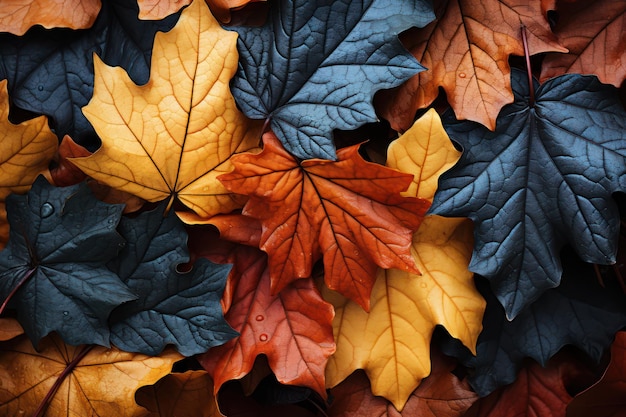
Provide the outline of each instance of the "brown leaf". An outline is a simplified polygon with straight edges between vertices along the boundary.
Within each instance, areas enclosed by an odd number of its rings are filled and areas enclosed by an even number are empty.
[[[71,162],[70,162],[68,158],[83,157],[91,155],[90,151],[75,142],[69,135],[65,135],[59,146],[57,154],[55,158],[56,166],[50,170],[51,179],[54,184],[59,187],[70,186],[78,183],[84,180],[86,176],[82,171]]]
[[[609,365],[601,379],[595,384],[575,397],[567,407],[567,417],[585,417],[589,416],[600,417],[626,417],[626,332],[622,331],[617,333],[615,340],[611,348],[611,359]]]
[[[333,313],[332,306],[324,301],[315,287],[312,279],[301,279],[290,284],[275,296],[270,293],[269,273],[265,254],[254,248],[240,245],[234,257],[235,269],[241,272],[239,276],[229,276],[235,281],[232,305],[225,315],[227,322],[241,334],[223,345],[211,349],[199,357],[199,361],[213,377],[216,393],[226,381],[241,378],[250,372],[257,356],[264,354],[278,381],[284,384],[306,386],[325,396],[324,370],[328,358],[335,350],[331,324]]]
[[[85,29],[91,27],[101,9],[101,0],[3,0],[0,9],[0,32],[9,32],[19,36],[23,35],[29,28],[35,25],[40,25],[46,28],[64,27],[74,29]]]
[[[9,225],[8,223],[6,209],[4,201],[0,200],[0,251],[4,248],[8,240],[9,236]]]
[[[272,293],[275,294],[295,280],[311,276],[312,264],[323,255],[326,285],[354,300],[364,308],[369,310],[369,298],[378,266],[385,268],[393,267],[419,274],[409,250],[413,233],[418,227],[429,205],[426,200],[400,196],[412,180],[412,176],[363,160],[358,153],[358,145],[340,149],[337,153],[338,161],[314,159],[299,162],[283,148],[274,134],[270,132],[264,135],[264,150],[259,154],[242,154],[233,158],[234,171],[218,178],[232,192],[247,195],[249,199],[243,210],[243,214],[260,220],[263,228],[260,247],[268,254]]]
[[[139,18],[145,20],[160,20],[174,13],[191,3],[191,0],[138,0],[139,10]],[[221,23],[229,23],[231,20],[231,10],[235,9],[239,9],[251,2],[266,1],[264,0],[205,0],[214,15]]]
[[[17,320],[12,318],[0,318],[0,341],[7,341],[12,339],[24,333],[23,329]]]
[[[174,362],[182,357],[173,351],[167,351],[158,357],[151,357],[95,346],[89,352],[63,381],[59,389],[50,402],[46,413],[46,417],[92,416],[140,417],[145,410],[135,404],[134,393],[138,387],[153,383],[165,374],[169,373]],[[0,345],[0,379],[3,383],[0,387],[0,415],[9,416],[32,415],[61,374],[83,348],[66,345],[56,336],[47,337],[42,340],[36,352],[27,336],[22,336]]]
[[[397,131],[405,131],[413,122],[416,111],[429,106],[439,94],[439,87],[443,87],[458,120],[468,119],[481,123],[493,131],[498,113],[503,106],[514,101],[510,83],[510,67],[508,61],[510,55],[524,55],[521,33],[521,24],[525,25],[528,35],[530,55],[550,51],[565,52],[550,29],[548,22],[541,13],[541,0],[448,0],[438,2],[436,9],[437,20],[423,29],[408,31],[402,39],[413,54],[428,70],[421,72],[383,99],[386,104],[381,113]]]
[[[626,1],[600,0],[594,2],[580,1],[573,3],[561,3],[558,8],[559,19],[555,28],[555,32],[560,42],[569,49],[568,53],[557,54],[553,53],[547,54],[542,62],[541,81],[567,73],[575,73],[597,75],[601,82],[619,87],[626,77]]]
[[[431,375],[412,393],[401,413],[390,402],[381,397],[373,396],[368,379],[363,372],[357,371],[339,385],[331,390],[331,394],[335,399],[329,409],[329,417],[397,417],[404,416],[411,417],[415,416],[424,417],[462,417],[465,412],[478,398],[466,382],[458,379],[452,372],[457,363],[452,359],[443,355],[434,349],[432,355],[433,370]]]
[[[188,371],[184,373],[172,373],[165,376],[153,385],[145,386],[138,389],[135,395],[136,403],[149,411],[144,417],[217,417],[222,416],[218,410],[216,401],[213,395],[213,382],[206,371]]]

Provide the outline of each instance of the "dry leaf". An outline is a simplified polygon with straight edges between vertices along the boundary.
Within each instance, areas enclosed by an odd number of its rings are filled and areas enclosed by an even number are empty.
[[[65,379],[49,404],[46,417],[79,417],[95,415],[99,416],[138,417],[143,415],[144,410],[135,404],[134,392],[139,387],[153,383],[170,371],[174,362],[182,358],[177,352],[169,351],[157,357],[150,357],[97,346],[92,348]],[[0,414],[7,416],[32,415],[60,375],[78,354],[83,350],[84,346],[75,347],[66,345],[56,336],[48,337],[42,340],[36,352],[27,337],[23,336],[0,345],[0,380],[4,383],[0,387]]]

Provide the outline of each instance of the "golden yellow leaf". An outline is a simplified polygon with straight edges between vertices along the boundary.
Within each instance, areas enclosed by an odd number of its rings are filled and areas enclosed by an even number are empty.
[[[101,8],[101,0],[2,0],[0,8],[0,32],[9,32],[19,36],[23,35],[31,26],[39,24],[46,28],[65,27],[75,29],[85,29],[91,27]]]
[[[439,176],[453,166],[460,157],[461,153],[455,149],[444,129],[439,115],[434,109],[430,109],[419,119],[399,138],[391,143],[388,149],[388,166],[414,175],[414,180],[407,190],[401,194],[405,196],[414,196],[432,202],[438,183]]]
[[[12,318],[0,318],[0,341],[6,341],[14,338],[24,333],[23,329],[17,320]]]
[[[55,153],[58,146],[58,139],[48,126],[46,116],[41,116],[16,125],[8,121],[9,105],[6,80],[1,80],[0,85],[0,200],[3,200],[10,192],[24,192],[28,190],[35,179],[39,174],[46,170]]]
[[[174,351],[166,351],[158,357],[151,357],[97,346],[92,348],[65,379],[50,402],[45,417],[73,417],[96,416],[137,417],[145,414],[145,410],[135,404],[134,395],[136,389],[142,386],[152,384],[171,371],[173,363],[183,357]],[[56,336],[44,338],[36,352],[27,336],[22,336],[0,345],[0,415],[7,416],[32,415],[56,381],[73,359],[83,351],[83,346],[75,347],[66,345]]]
[[[333,324],[337,350],[330,359],[326,369],[327,387],[333,387],[349,376],[356,369],[363,368],[371,381],[373,394],[386,397],[397,409],[402,409],[411,394],[423,379],[430,374],[430,344],[435,325],[443,325],[452,336],[459,339],[473,351],[482,326],[485,302],[474,286],[473,274],[467,269],[473,248],[472,223],[466,219],[449,219],[437,216],[427,216],[413,238],[412,249],[413,258],[423,275],[419,276],[395,269],[380,270],[372,292],[370,313],[366,313],[357,304],[327,290],[325,298],[335,306],[336,314]],[[438,178],[458,157],[442,127],[437,115],[433,111],[421,119],[408,132],[390,146],[388,166],[415,174],[415,183],[409,195],[432,199]]]
[[[223,30],[211,14],[203,0],[196,0],[183,11],[177,25],[169,32],[156,34],[153,50],[150,79],[146,85],[136,86],[122,68],[106,66],[98,57],[94,56],[95,76],[93,99],[82,109],[102,140],[102,146],[91,156],[70,160],[94,179],[152,202],[169,199],[170,204],[177,199],[200,215],[206,217],[241,207],[241,199],[226,190],[215,177],[232,170],[230,158],[233,154],[247,151],[257,146],[261,127],[258,123],[253,123],[238,111],[229,88],[229,83],[237,67],[236,33]]]

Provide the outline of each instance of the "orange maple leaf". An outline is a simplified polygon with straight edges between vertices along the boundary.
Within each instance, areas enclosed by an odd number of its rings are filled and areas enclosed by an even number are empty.
[[[21,36],[31,27],[38,24],[46,28],[64,27],[74,29],[85,29],[91,27],[101,9],[101,0],[32,0],[28,1],[20,0],[3,0],[0,9],[0,32],[8,32]]]
[[[558,42],[541,10],[541,0],[450,0],[440,2],[436,12],[437,20],[423,29],[408,32],[402,39],[413,54],[429,70],[420,72],[388,97],[390,105],[381,112],[396,130],[404,131],[412,125],[416,110],[429,106],[439,94],[439,86],[443,87],[458,119],[469,119],[480,123],[493,130],[498,113],[503,106],[514,101],[510,83],[510,67],[508,61],[509,55],[524,55],[521,33],[522,24],[527,28],[530,55],[550,51],[567,52]]]
[[[411,184],[413,176],[363,160],[358,153],[358,145],[338,150],[337,161],[312,159],[299,162],[283,148],[275,135],[270,132],[264,135],[264,150],[259,154],[242,154],[233,158],[234,172],[217,177],[231,192],[248,195],[249,199],[243,210],[243,214],[260,220],[262,224],[261,249],[268,253],[273,295],[296,279],[310,277],[313,263],[323,255],[326,285],[354,300],[365,309],[369,309],[369,299],[376,275],[377,267],[394,268],[419,273],[410,252],[411,240],[430,204],[427,200],[399,195]]]

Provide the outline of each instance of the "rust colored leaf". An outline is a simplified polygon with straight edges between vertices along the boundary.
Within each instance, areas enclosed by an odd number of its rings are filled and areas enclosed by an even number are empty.
[[[412,53],[428,70],[416,75],[385,99],[387,104],[381,112],[396,130],[404,131],[412,124],[416,110],[429,106],[439,94],[438,88],[442,86],[458,119],[467,119],[478,122],[493,130],[498,113],[503,106],[513,101],[510,80],[510,67],[508,61],[510,55],[525,55],[520,33],[522,24],[526,26],[530,55],[548,51],[567,52],[558,42],[541,10],[541,0],[450,0],[439,2],[436,12],[437,20],[423,29],[409,31],[403,40]]]
[[[544,81],[550,78],[567,73],[575,73],[593,75],[597,75],[601,82],[619,87],[626,77],[626,1],[601,0],[590,2],[580,1],[573,3],[562,3],[559,7],[559,20],[555,28],[555,32],[560,42],[569,49],[568,53],[557,54],[553,53],[547,54],[542,64],[541,80]]]
[[[402,411],[398,411],[390,402],[381,397],[373,396],[369,382],[364,372],[357,371],[339,385],[330,391],[335,400],[329,409],[329,417],[361,417],[365,416],[388,417],[414,416],[425,417],[462,417],[465,412],[478,398],[477,394],[472,391],[467,382],[459,380],[452,372],[456,365],[456,361],[443,355],[437,351],[432,352],[433,371],[411,395]]]
[[[46,28],[53,28],[62,27],[74,29],[85,29],[91,27],[101,9],[101,0],[3,0],[0,9],[0,32],[8,32],[20,36],[24,34],[29,28],[35,25],[40,25]]]
[[[153,383],[171,371],[172,364],[182,356],[170,350],[158,357],[150,357],[102,347],[93,347],[64,380],[56,393],[52,398],[47,409],[46,417],[87,416],[101,416],[140,417],[145,410],[135,404],[134,393],[138,387]],[[56,336],[48,337],[42,340],[36,352],[27,337],[23,336],[0,345],[0,380],[4,382],[0,389],[0,414],[7,416],[32,415],[61,374],[77,355],[83,350],[83,346],[75,347],[66,345]]]
[[[50,162],[58,147],[58,140],[55,134],[49,129],[46,116],[42,116],[26,121],[17,125],[13,124],[8,120],[9,112],[9,103],[7,91],[7,80],[0,80],[0,202],[11,192],[24,192],[28,190],[35,179],[39,174],[47,169]]]
[[[241,378],[250,372],[257,357],[262,354],[267,356],[268,363],[279,381],[284,384],[306,386],[326,397],[324,371],[328,357],[335,351],[331,324],[333,316],[332,306],[324,301],[315,287],[312,279],[298,280],[290,284],[276,295],[271,295],[269,274],[266,255],[253,247],[239,246],[235,258],[234,270],[239,271],[239,276],[230,275],[229,279],[235,279],[232,305],[224,317],[234,329],[240,332],[240,336],[199,356],[199,361],[213,377],[216,393],[226,381]]]
[[[143,86],[136,86],[122,68],[108,66],[95,56],[95,80],[93,97],[83,111],[103,141],[101,148],[89,157],[72,159],[73,163],[87,174],[100,182],[153,202],[169,199],[170,204],[177,200],[204,217],[241,207],[239,199],[227,191],[216,178],[220,174],[231,170],[230,158],[233,154],[253,149],[258,143],[259,131],[237,109],[229,88],[229,82],[237,67],[236,34],[222,29],[202,0],[197,0],[183,11],[177,25],[168,33],[157,33],[153,49],[150,80]]]
[[[139,10],[139,18],[146,20],[160,20],[174,13],[191,3],[191,0],[138,0]],[[231,10],[241,8],[250,2],[259,1],[266,1],[264,0],[205,0],[214,15],[221,23],[229,23],[231,20]]]
[[[6,209],[4,201],[0,200],[0,251],[4,248],[8,240],[9,236],[9,225],[8,223]]]
[[[400,196],[411,181],[412,176],[363,160],[358,153],[358,145],[338,150],[337,161],[312,159],[299,162],[282,147],[274,134],[270,132],[264,135],[264,149],[262,153],[240,155],[232,159],[236,170],[219,178],[229,191],[247,195],[249,199],[244,208],[243,214],[260,220],[263,226],[260,248],[268,253],[272,293],[276,294],[294,280],[311,276],[312,265],[323,255],[326,285],[354,300],[364,308],[369,310],[369,299],[377,267],[389,268],[394,267],[419,274],[409,251],[411,239],[429,205],[425,200]]]
[[[567,352],[560,352],[543,367],[535,361],[528,361],[526,365],[520,372],[516,380],[510,385],[503,387],[474,403],[464,416],[466,417],[565,417],[565,409],[572,398],[568,391],[568,384],[575,379],[588,379],[590,372],[585,365]],[[601,416],[593,410],[591,414],[582,414],[586,416]]]
[[[86,178],[85,174],[71,162],[70,162],[68,158],[77,157],[85,157],[91,155],[90,151],[75,142],[69,135],[65,135],[59,146],[57,155],[55,157],[56,166],[50,170],[52,181],[55,185],[61,187],[74,185],[82,181]]]
[[[567,407],[567,417],[584,417],[593,415],[595,417],[626,417],[626,332],[622,331],[617,333],[615,340],[611,348],[611,359],[609,365],[601,379],[595,384],[575,397]]]
[[[204,371],[188,371],[184,373],[172,373],[165,376],[153,385],[145,386],[138,389],[135,395],[136,403],[149,411],[144,417],[220,417],[216,402],[213,396],[213,384],[209,375]]]

